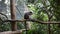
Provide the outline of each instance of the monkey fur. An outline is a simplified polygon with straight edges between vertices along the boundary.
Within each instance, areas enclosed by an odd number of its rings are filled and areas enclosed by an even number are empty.
[[[32,14],[32,12],[26,12],[24,15],[24,19],[29,19],[29,16],[33,15]]]

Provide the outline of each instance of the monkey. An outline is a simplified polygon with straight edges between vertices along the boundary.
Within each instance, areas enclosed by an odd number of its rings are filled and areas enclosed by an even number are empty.
[[[30,17],[28,16],[30,16],[34,13],[30,12],[26,12],[24,15],[24,19],[30,19]]]
[[[34,13],[30,12],[26,12],[24,15],[24,19],[31,19],[30,16]],[[25,25],[24,23],[26,30],[26,34],[27,34],[27,32],[30,28],[30,23],[26,21],[25,20]]]

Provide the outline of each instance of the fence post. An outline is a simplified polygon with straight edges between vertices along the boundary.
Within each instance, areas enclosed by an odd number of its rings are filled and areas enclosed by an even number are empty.
[[[49,14],[48,18],[49,18],[48,22],[49,20],[48,29],[48,33],[51,34],[50,24],[51,22],[50,23],[51,18]]]
[[[28,34],[27,31],[27,21],[25,21],[25,24],[26,34]]]
[[[15,20],[16,14],[15,16],[16,11],[15,6],[15,0],[10,0],[10,6],[11,14],[11,18],[12,20]],[[17,29],[17,23],[14,21],[12,22],[11,23],[11,27],[12,31],[18,30]]]

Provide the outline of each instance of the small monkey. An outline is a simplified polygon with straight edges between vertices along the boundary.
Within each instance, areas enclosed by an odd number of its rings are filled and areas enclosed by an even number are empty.
[[[26,12],[24,15],[24,19],[30,19],[30,17],[32,14],[32,12]],[[30,23],[25,21],[25,24],[26,32],[29,28],[30,30]],[[27,34],[27,32],[25,33]]]
[[[32,15],[32,12],[26,12],[24,15],[24,19],[31,19],[28,17]]]

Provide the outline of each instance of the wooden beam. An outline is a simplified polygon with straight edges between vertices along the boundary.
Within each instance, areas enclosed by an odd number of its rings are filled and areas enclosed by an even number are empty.
[[[60,21],[48,21],[46,22],[34,19],[26,19],[28,20],[23,19],[21,20],[6,20],[2,22],[15,22],[13,21],[18,22],[23,22],[27,21],[36,22],[42,24],[60,24]]]
[[[10,5],[11,15],[11,19],[14,20],[15,20],[16,15],[15,14],[16,11],[15,6],[15,0],[10,0]],[[12,31],[18,30],[17,29],[17,23],[14,21],[11,22],[11,27]]]

